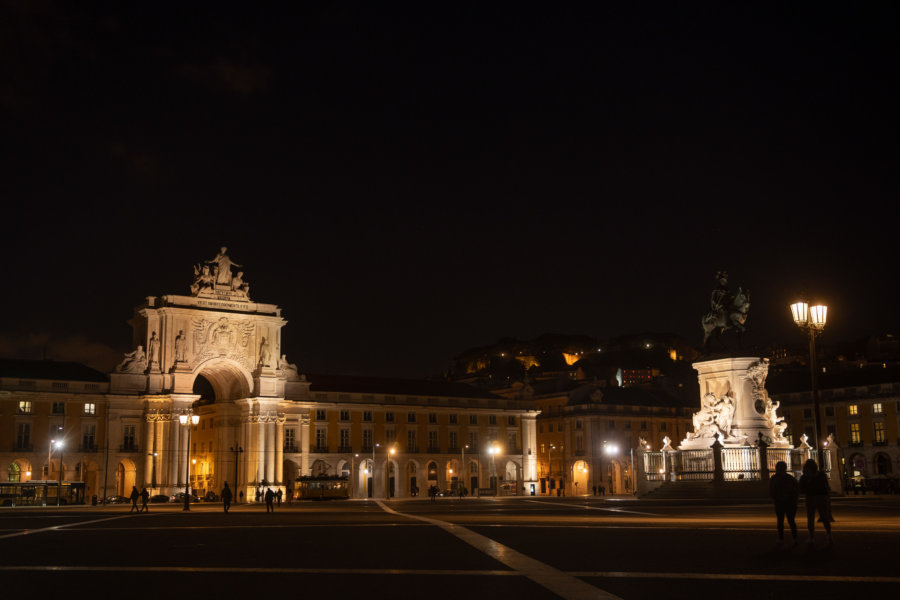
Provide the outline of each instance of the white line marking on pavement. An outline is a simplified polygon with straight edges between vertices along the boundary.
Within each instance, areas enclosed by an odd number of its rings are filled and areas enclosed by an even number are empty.
[[[526,500],[526,502],[551,506],[566,506],[586,509],[589,510],[596,510],[620,513],[625,513],[652,516],[663,516],[658,514],[628,510],[617,508],[608,508],[595,506],[572,504],[567,503],[551,502],[536,500]]]
[[[386,512],[430,523],[441,528],[498,561],[504,564],[554,593],[568,600],[596,599],[607,600],[621,600],[620,598],[519,552],[511,548],[459,525],[422,516],[403,513],[394,510],[377,500],[378,505]]]
[[[62,529],[77,526],[126,518],[130,515],[123,515],[121,516],[111,517],[100,519],[96,519],[88,521],[82,521],[76,522],[38,529],[29,529],[10,534],[0,535],[0,539],[8,538]]]
[[[686,573],[619,572],[615,571],[607,572],[586,572],[569,572],[572,576],[584,577],[671,579],[741,580],[766,581],[821,582],[852,582],[875,583],[900,583],[900,577],[868,576],[814,575],[762,574],[734,573]]]

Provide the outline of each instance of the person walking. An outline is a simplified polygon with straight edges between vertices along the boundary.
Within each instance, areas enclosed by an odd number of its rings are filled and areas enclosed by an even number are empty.
[[[274,512],[274,503],[275,495],[271,488],[268,488],[265,493],[265,500],[267,513]]]
[[[808,544],[813,544],[815,525],[815,516],[817,512],[825,530],[828,544],[832,545],[831,523],[833,519],[830,508],[829,486],[827,477],[823,471],[819,470],[817,463],[814,459],[809,459],[804,463],[803,472],[799,482],[800,491],[805,494],[806,501],[807,523],[809,534]]]
[[[232,492],[229,487],[227,482],[224,482],[224,487],[221,493],[223,504],[224,513],[228,513],[231,505],[232,496]]]
[[[149,512],[148,507],[148,503],[150,495],[145,486],[140,494],[142,504],[140,512]]]
[[[134,485],[132,491],[130,495],[131,503],[132,501],[132,506],[130,512],[140,512],[137,503],[140,497],[140,493]]]
[[[283,493],[281,489],[279,488],[276,494],[276,498],[278,507],[280,508],[282,503]]]
[[[787,465],[785,461],[780,461],[776,464],[775,473],[770,479],[769,491],[774,503],[779,544],[784,542],[784,521],[786,517],[791,532],[794,545],[797,545],[797,529],[795,519],[799,495],[799,485],[797,481],[792,475],[787,473]]]

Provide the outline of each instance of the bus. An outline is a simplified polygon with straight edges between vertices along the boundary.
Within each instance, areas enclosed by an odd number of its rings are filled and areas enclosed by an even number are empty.
[[[84,504],[85,483],[64,481],[60,483],[55,480],[33,480],[26,482],[6,482],[0,483],[0,506],[13,507],[20,506],[47,506]]]
[[[350,491],[348,477],[336,476],[300,476],[294,481],[293,499],[300,499],[323,500],[332,499],[348,499],[350,496]]]

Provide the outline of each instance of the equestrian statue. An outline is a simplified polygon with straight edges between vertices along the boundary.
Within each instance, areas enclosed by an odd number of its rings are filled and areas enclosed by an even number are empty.
[[[727,284],[728,278],[727,272],[721,271],[716,274],[717,286],[712,292],[710,303],[710,311],[703,316],[701,322],[704,333],[703,347],[708,349],[710,338],[717,338],[727,331],[733,330],[738,333],[738,340],[744,331],[748,316],[750,303],[750,292],[739,287],[734,295],[730,291]]]

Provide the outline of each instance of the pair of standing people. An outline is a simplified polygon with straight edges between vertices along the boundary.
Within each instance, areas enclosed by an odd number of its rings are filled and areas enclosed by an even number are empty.
[[[145,487],[139,493],[135,485],[133,488],[130,497],[132,504],[130,512],[149,512],[148,507],[149,493]],[[142,507],[138,508],[137,503],[140,498]]]
[[[804,493],[806,498],[807,526],[809,534],[808,543],[813,543],[817,512],[826,532],[828,544],[832,544],[831,524],[834,520],[831,513],[830,492],[827,477],[823,471],[819,470],[816,461],[810,458],[804,465],[803,472],[799,482],[791,475],[787,473],[787,464],[780,460],[776,465],[776,471],[770,480],[770,495],[774,501],[779,544],[784,542],[784,522],[786,518],[795,544],[797,543],[797,528],[795,520],[800,492]]]

